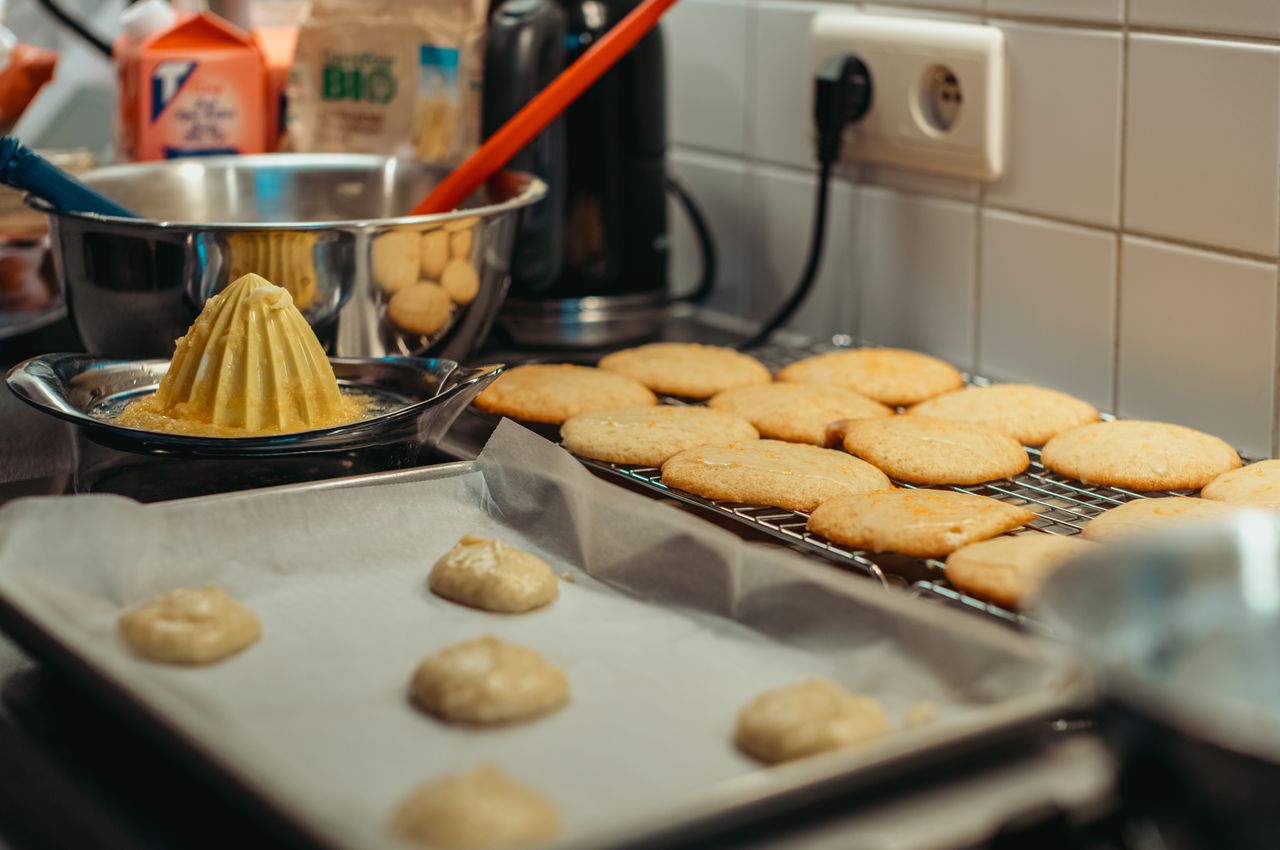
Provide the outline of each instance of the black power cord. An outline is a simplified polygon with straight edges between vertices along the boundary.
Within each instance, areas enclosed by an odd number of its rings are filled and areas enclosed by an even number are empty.
[[[112,45],[91,31],[67,12],[53,0],[37,0],[38,4],[55,19],[89,44],[109,58],[113,55]]]
[[[677,200],[683,208],[693,230],[695,239],[698,243],[701,259],[701,277],[696,287],[688,293],[671,297],[670,302],[690,303],[697,304],[704,302],[713,292],[717,276],[718,260],[713,238],[704,216],[694,199],[682,185],[669,176],[666,181],[666,188]]]
[[[825,61],[815,77],[814,117],[818,132],[818,161],[819,167],[816,202],[808,257],[801,277],[789,297],[752,337],[736,346],[741,350],[756,348],[766,343],[774,332],[789,321],[808,296],[816,280],[821,264],[825,236],[830,177],[833,166],[839,160],[844,128],[862,119],[870,108],[873,94],[870,72],[861,60],[854,56],[836,56]]]

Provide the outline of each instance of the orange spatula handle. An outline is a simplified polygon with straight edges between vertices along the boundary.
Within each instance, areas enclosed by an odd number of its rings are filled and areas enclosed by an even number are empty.
[[[477,188],[501,169],[654,27],[661,16],[677,0],[644,0],[510,119],[431,191],[429,195],[413,209],[411,215],[425,215],[453,211]]]

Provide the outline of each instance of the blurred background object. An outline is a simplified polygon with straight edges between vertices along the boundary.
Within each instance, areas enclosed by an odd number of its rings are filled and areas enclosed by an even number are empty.
[[[25,206],[21,192],[0,185],[0,339],[32,331],[58,320],[65,314],[64,294],[49,253],[48,223],[46,216]],[[68,172],[75,173],[86,171],[93,166],[93,157],[86,149],[74,149],[65,151],[47,150],[43,152],[46,158]]]
[[[86,149],[96,162],[110,162],[115,155],[114,118],[117,97],[115,67],[111,59],[93,42],[88,41],[62,24],[38,0],[10,0],[3,22],[22,43],[54,50],[58,55],[57,74],[36,95],[13,126],[11,131],[31,147],[42,150]],[[120,18],[125,5],[124,0],[47,0],[58,3],[59,8],[99,42],[111,44],[121,32]]]

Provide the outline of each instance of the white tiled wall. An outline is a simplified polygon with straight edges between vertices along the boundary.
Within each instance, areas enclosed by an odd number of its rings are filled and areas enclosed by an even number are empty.
[[[1156,417],[1206,428],[1258,456],[1277,453],[1277,258],[1280,253],[1280,0],[889,0],[821,3],[804,0],[682,0],[668,18],[673,169],[707,208],[719,245],[723,274],[716,309],[759,318],[789,290],[803,263],[810,232],[813,178],[806,32],[814,12],[829,8],[990,22],[1005,31],[1009,72],[1008,163],[1003,179],[988,186],[869,166],[843,166],[833,196],[826,259],[817,291],[793,327],[819,336],[839,332],[930,351],[991,377],[1040,382],[1070,391],[1126,416]],[[676,278],[691,283],[698,267],[689,233],[676,226]]]

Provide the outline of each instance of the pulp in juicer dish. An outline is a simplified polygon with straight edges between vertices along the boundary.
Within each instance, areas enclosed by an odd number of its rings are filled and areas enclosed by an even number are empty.
[[[193,436],[231,437],[294,432],[346,424],[366,417],[370,399],[342,394],[324,349],[286,290],[255,274],[245,274],[209,300],[185,336],[178,340],[170,366],[154,395],[131,402],[115,420],[120,426]]]

